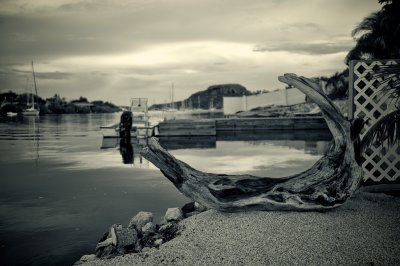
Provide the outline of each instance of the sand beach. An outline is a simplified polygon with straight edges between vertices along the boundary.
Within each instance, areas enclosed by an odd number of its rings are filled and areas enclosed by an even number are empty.
[[[400,265],[400,229],[398,225],[400,218],[400,198],[380,193],[371,193],[359,190],[352,198],[342,206],[332,211],[324,212],[258,212],[224,213],[210,210],[186,219],[180,222],[180,235],[163,245],[158,249],[153,248],[140,253],[116,257],[112,259],[95,259],[89,256],[90,260],[77,262],[81,265]]]

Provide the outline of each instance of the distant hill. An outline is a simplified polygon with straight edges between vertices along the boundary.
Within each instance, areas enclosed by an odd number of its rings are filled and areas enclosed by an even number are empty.
[[[221,84],[219,85],[213,85],[207,88],[206,90],[194,93],[188,98],[182,101],[174,102],[173,104],[174,108],[179,109],[187,108],[200,109],[208,109],[212,107],[218,109],[223,109],[223,96],[236,96],[249,95],[252,93],[243,86],[239,84]],[[171,103],[166,104],[154,104],[148,109],[153,110],[160,110],[168,108],[171,108]]]

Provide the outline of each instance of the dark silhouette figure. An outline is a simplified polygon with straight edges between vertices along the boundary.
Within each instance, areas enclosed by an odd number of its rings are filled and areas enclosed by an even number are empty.
[[[130,138],[130,133],[132,128],[132,124],[133,116],[132,112],[128,111],[124,111],[121,116],[120,120],[119,129],[119,134],[120,138]]]

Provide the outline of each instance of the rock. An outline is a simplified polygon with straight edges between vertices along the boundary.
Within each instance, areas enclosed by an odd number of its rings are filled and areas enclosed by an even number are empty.
[[[104,258],[111,258],[117,255],[123,255],[130,252],[146,252],[155,247],[159,247],[159,246],[175,237],[179,230],[178,222],[184,218],[184,212],[179,208],[169,208],[166,212],[162,225],[157,225],[153,223],[153,214],[149,212],[138,212],[131,220],[127,228],[118,223],[111,226],[109,231],[103,235],[96,247],[96,253],[95,257]],[[197,213],[195,202],[192,202],[185,205],[183,208],[188,215],[193,215]],[[90,256],[87,258],[82,257],[82,263],[86,260],[92,259]]]
[[[189,213],[195,211],[195,202],[190,202],[186,204],[181,208],[184,214]]]
[[[179,221],[183,219],[183,213],[181,209],[179,208],[168,208],[164,217],[164,218],[167,222],[174,221]]]
[[[149,247],[144,247],[142,250],[142,252],[147,252],[151,251],[151,248]]]
[[[174,238],[177,233],[179,229],[179,228],[178,224],[174,222],[171,222],[164,225],[159,228],[159,232],[162,236],[163,240],[168,241]]]
[[[106,232],[105,232],[98,242],[99,243],[107,239],[110,235],[110,230]]]
[[[154,242],[154,246],[158,247],[163,244],[163,239],[156,239]]]
[[[117,240],[117,247],[121,247],[127,249],[135,248],[134,247],[135,245],[138,240],[138,234],[135,228],[125,228],[120,225],[120,226],[115,227],[115,229]]]
[[[153,247],[154,242],[153,237],[155,235],[149,234],[143,234],[142,239],[141,237],[140,243],[144,249],[144,247]]]
[[[137,227],[135,228],[139,231],[141,231],[143,226],[150,222],[153,222],[153,214],[150,212],[146,212],[140,211],[142,212],[137,213],[131,220],[128,226],[128,228]]]
[[[119,224],[111,227],[106,239],[98,243],[95,250],[96,252],[96,256],[102,258],[110,258],[116,255],[120,254],[124,254],[130,251],[140,251],[141,248],[138,242],[138,233],[135,228],[125,228]],[[101,240],[105,238],[103,236]]]
[[[182,210],[185,218],[187,218],[200,213],[206,210],[206,208],[198,203],[196,202],[191,202],[186,204],[182,207]]]
[[[195,207],[195,210],[199,212],[203,212],[207,210],[208,209],[204,206],[196,202],[194,203]]]
[[[112,245],[116,246],[117,242],[117,239],[115,229],[118,225],[112,225],[108,233],[105,233],[96,246],[95,251],[97,252],[99,249]]]
[[[165,219],[166,218],[162,218],[159,224],[156,225],[157,229],[157,230],[162,226],[168,223]]]
[[[109,245],[96,250],[96,256],[99,258],[111,258],[117,255],[117,250],[115,246],[111,245]]]
[[[163,238],[163,235],[162,235],[157,232],[153,232],[149,233],[143,233],[142,237],[140,241],[140,242],[143,247],[151,247],[149,248],[155,247],[155,246],[154,242],[158,239]]]
[[[188,218],[195,215],[202,213],[198,211],[192,211],[194,212],[190,212],[185,214],[185,218]]]
[[[87,262],[90,262],[98,259],[95,254],[92,254],[88,255],[83,255],[78,261],[73,264],[73,265],[78,266],[76,265],[81,265]]]
[[[151,222],[148,223],[142,227],[142,233],[150,233],[155,232],[156,229],[156,225]]]
[[[96,254],[91,254],[89,255],[83,255],[80,259],[80,261],[90,261],[95,260],[98,258],[94,255]]]

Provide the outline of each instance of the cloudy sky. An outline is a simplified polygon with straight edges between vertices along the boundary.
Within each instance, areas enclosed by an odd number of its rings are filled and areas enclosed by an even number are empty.
[[[161,103],[169,101],[169,89],[174,82],[176,100],[184,99],[197,91],[206,89],[209,85],[227,83],[240,83],[250,90],[266,89],[271,90],[284,86],[277,81],[277,76],[287,72],[291,72],[307,76],[330,75],[345,68],[343,61],[347,51],[355,44],[350,34],[355,25],[372,12],[381,9],[377,0],[200,0],[52,0],[0,0],[0,92],[11,90],[21,93],[26,92],[32,82],[30,61],[34,59],[39,95],[45,98],[57,93],[71,100],[82,95],[92,100],[98,99],[111,101],[117,104],[126,105],[130,97],[148,97],[151,103]]]

